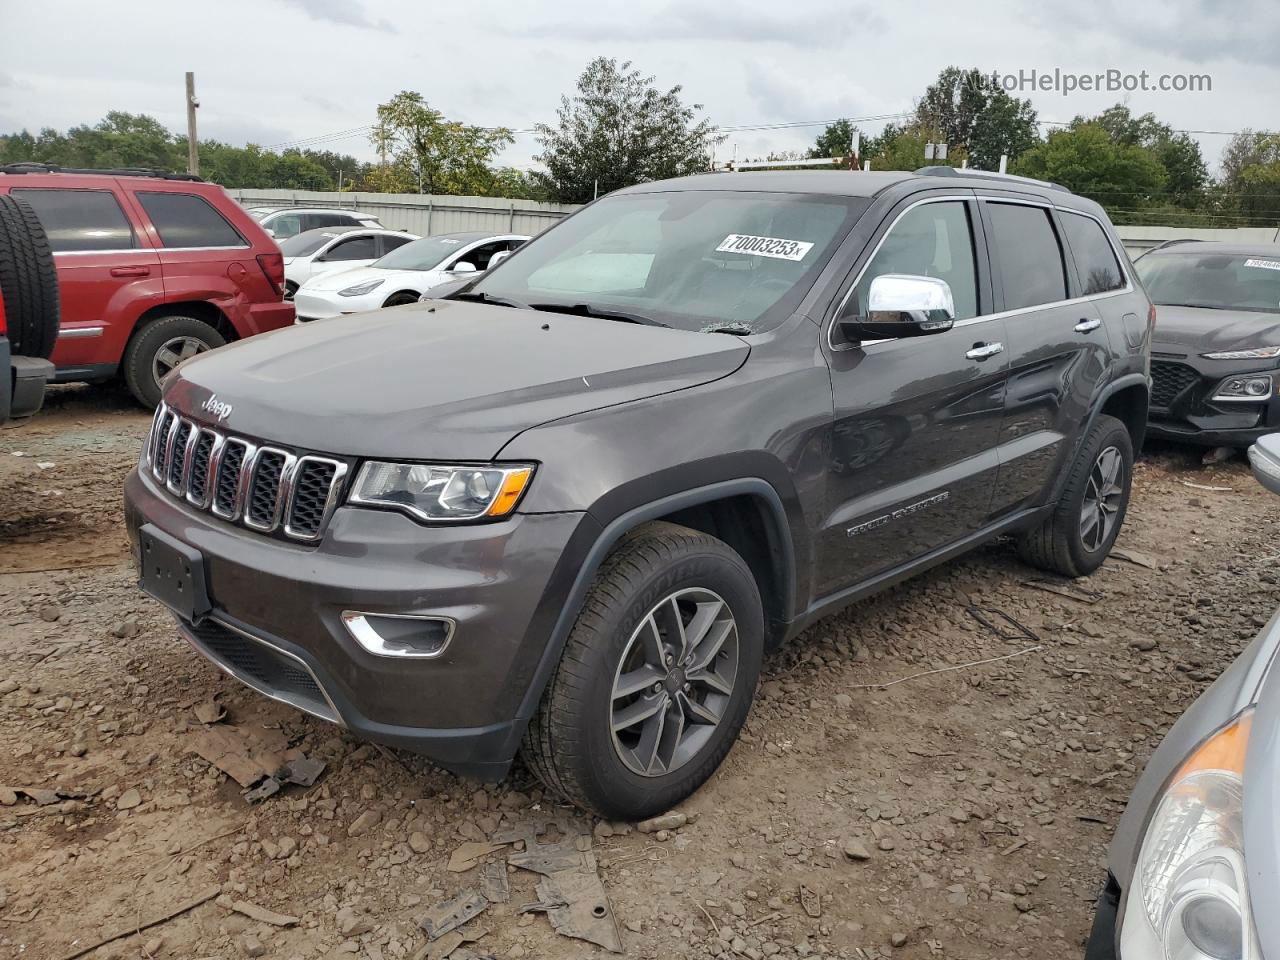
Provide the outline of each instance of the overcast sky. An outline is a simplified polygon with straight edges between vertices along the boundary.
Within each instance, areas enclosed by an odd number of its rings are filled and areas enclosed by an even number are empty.
[[[679,84],[716,124],[726,127],[886,115],[908,110],[940,69],[950,64],[1006,73],[1048,71],[1211,75],[1212,92],[1133,92],[1126,97],[1134,112],[1152,111],[1174,127],[1196,131],[1280,130],[1280,6],[1276,0],[1075,0],[1070,6],[1017,0],[909,1],[887,4],[817,0],[710,2],[703,0],[562,1],[544,5],[494,0],[481,4],[430,4],[408,0],[219,0],[215,3],[131,1],[124,5],[74,0],[0,0],[0,132],[96,122],[110,109],[151,114],[175,130],[184,130],[183,72],[196,71],[201,137],[269,146],[346,131],[371,123],[376,105],[403,89],[417,90],[451,119],[523,129],[554,118],[556,106],[588,61],[598,55],[629,59],[665,87]],[[1097,112],[1127,95],[1103,92],[1027,92],[1044,121]],[[806,147],[822,128],[731,132],[722,159],[737,145],[740,157]],[[371,157],[365,131],[313,142],[316,146]],[[520,135],[503,160],[528,167],[538,147],[531,135]],[[1213,169],[1228,138],[1197,133]]]

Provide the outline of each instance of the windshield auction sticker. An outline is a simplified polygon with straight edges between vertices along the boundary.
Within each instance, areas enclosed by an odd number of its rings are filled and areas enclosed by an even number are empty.
[[[1246,260],[1243,264],[1247,267],[1260,268],[1274,270],[1280,270],[1280,261],[1252,258]]]
[[[731,234],[724,239],[716,249],[717,252],[731,252],[794,261],[801,261],[813,247],[814,243],[760,236]]]

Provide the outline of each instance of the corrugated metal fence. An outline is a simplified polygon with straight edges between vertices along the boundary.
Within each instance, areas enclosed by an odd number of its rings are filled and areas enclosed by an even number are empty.
[[[534,235],[577,209],[579,205],[543,203],[525,200],[483,197],[247,189],[235,189],[227,191],[245,206],[303,206],[354,209],[376,216],[384,226],[424,236],[463,231],[484,230]]]

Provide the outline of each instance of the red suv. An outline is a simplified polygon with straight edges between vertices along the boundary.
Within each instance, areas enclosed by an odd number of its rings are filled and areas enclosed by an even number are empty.
[[[43,224],[54,252],[61,295],[61,327],[51,359],[56,366],[55,382],[104,381],[120,375],[139,402],[152,407],[160,400],[160,380],[182,360],[224,343],[293,324],[294,306],[283,300],[284,278],[282,255],[272,238],[220,187],[189,175],[140,170],[78,170],[24,162],[0,167],[0,193],[27,200]]]

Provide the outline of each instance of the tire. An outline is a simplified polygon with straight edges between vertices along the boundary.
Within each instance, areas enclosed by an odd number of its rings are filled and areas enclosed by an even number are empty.
[[[1123,524],[1131,491],[1134,458],[1131,439],[1125,425],[1113,416],[1100,415],[1089,431],[1070,470],[1060,500],[1041,526],[1023,534],[1018,541],[1019,554],[1025,562],[1040,569],[1073,578],[1085,576],[1095,571],[1107,557]],[[1104,454],[1112,454],[1116,459],[1108,458],[1108,465],[1114,463],[1118,468],[1116,482],[1101,486],[1104,491],[1114,485],[1114,493],[1102,498],[1112,506],[1093,510],[1094,517],[1100,525],[1086,528],[1088,521],[1085,515],[1086,501],[1096,504],[1100,478],[1104,481],[1108,468],[1100,461]],[[1111,520],[1104,520],[1103,514],[1108,514]]]
[[[225,345],[226,340],[217,330],[203,321],[193,317],[180,315],[169,315],[156,318],[134,332],[126,348],[122,362],[122,372],[127,387],[138,402],[149,408],[154,408],[160,401],[162,390],[161,377],[157,376],[157,364],[164,368],[169,360],[160,354],[167,346],[173,351],[175,342],[187,341],[193,344],[203,344],[190,355]],[[185,346],[176,352],[185,352]]]
[[[59,332],[60,319],[57,275],[52,252],[45,230],[32,208],[25,201],[6,195],[0,195],[0,288],[12,354],[45,359],[51,355]]]
[[[393,307],[416,303],[420,299],[420,295],[409,291],[401,291],[389,297],[383,304],[383,308]]]
[[[634,820],[660,813],[691,794],[710,777],[730,750],[750,709],[762,660],[764,629],[762,605],[756,582],[745,561],[722,541],[685,527],[663,522],[648,524],[623,540],[604,561],[593,581],[556,670],[524,738],[521,753],[526,764],[548,788],[579,807],[608,818]],[[702,645],[695,645],[692,662],[676,662],[656,692],[647,679],[634,694],[615,698],[616,683],[643,670],[662,672],[640,662],[655,650],[647,623],[656,606],[662,607],[652,622],[664,624],[662,636],[671,639],[674,610],[715,615]],[[718,723],[697,722],[681,727],[689,732],[674,750],[661,749],[647,774],[638,771],[647,721],[615,731],[615,707],[642,711],[665,696],[668,706],[654,714],[673,724],[696,708],[703,720],[716,715]],[[694,676],[702,658],[710,658],[720,691]],[[722,692],[728,674],[734,675],[728,694]],[[689,682],[682,685],[684,665],[690,666]],[[726,615],[732,618],[734,629],[724,627]],[[725,633],[716,653],[716,636]]]

